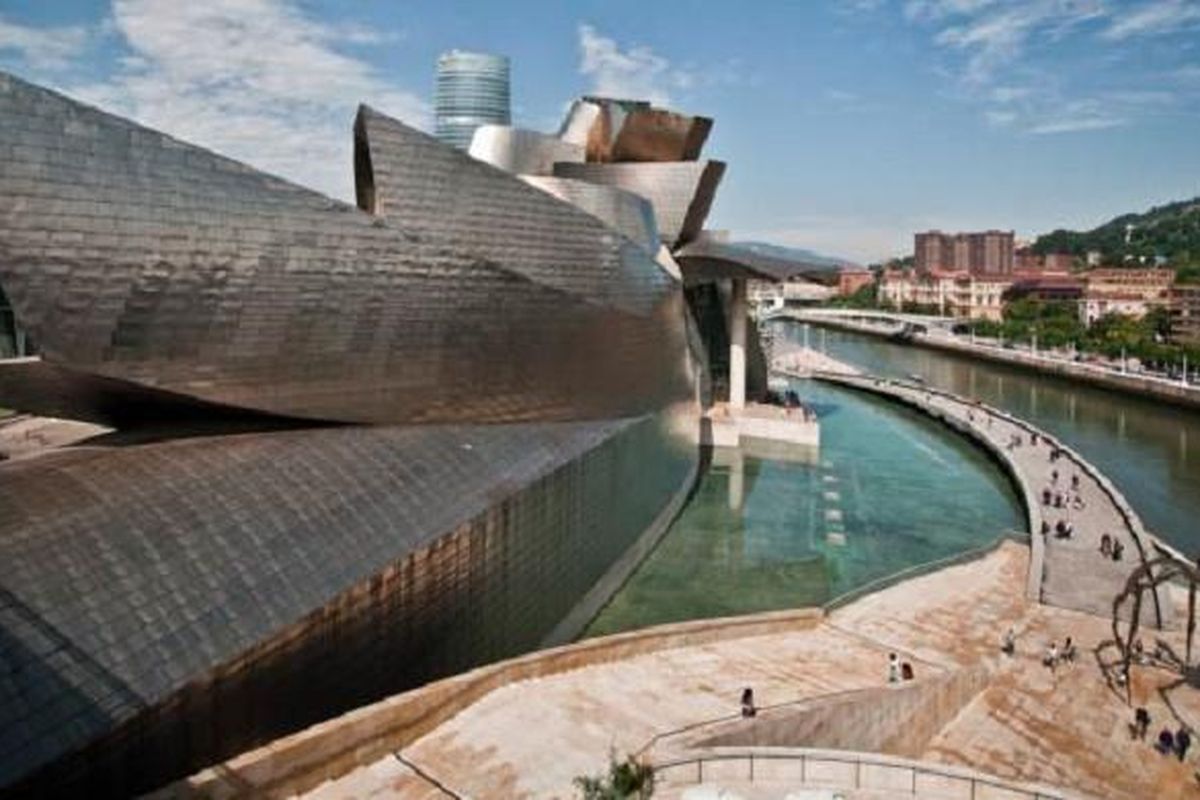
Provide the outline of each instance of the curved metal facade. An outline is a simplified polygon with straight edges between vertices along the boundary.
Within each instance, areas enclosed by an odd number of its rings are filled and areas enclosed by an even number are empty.
[[[72,796],[124,795],[145,790],[301,726],[437,677],[535,648],[651,523],[672,495],[684,488],[696,455],[688,442],[675,440],[665,418],[498,426],[351,427],[204,438],[118,448],[86,448],[0,465],[5,500],[0,505],[0,705],[0,783],[39,797],[70,786]]]
[[[0,405],[133,426],[93,445],[0,465],[0,788],[33,794],[123,797],[275,736],[437,676],[536,647],[592,606],[598,579],[607,586],[631,545],[654,535],[690,485],[698,459],[693,437],[697,366],[681,283],[662,266],[642,201],[619,200],[612,215],[634,239],[582,209],[364,107],[355,126],[355,167],[360,210],[0,73],[0,282],[19,322],[39,343],[39,359],[0,362]],[[625,197],[596,186],[588,196]]]
[[[508,125],[510,121],[510,65],[507,57],[490,54],[459,51],[452,51],[439,56],[437,67],[435,110],[437,139],[462,150],[469,149],[475,129],[481,125],[489,124]]]
[[[555,166],[554,175],[621,188],[647,198],[653,204],[662,241],[674,249],[700,236],[726,165],[718,161],[678,161],[658,163],[560,163]]]
[[[363,111],[360,135],[388,221],[11,78],[0,77],[0,137],[39,144],[19,147],[0,172],[0,280],[23,327],[32,335],[63,389],[54,397],[27,392],[0,367],[0,387],[23,411],[60,413],[62,395],[70,395],[75,416],[114,423],[114,410],[152,393],[160,404],[197,401],[237,411],[325,421],[377,423],[599,418],[647,413],[688,395],[681,291],[645,250],[583,212],[395,121]]]
[[[521,176],[526,183],[569,203],[595,217],[652,253],[661,247],[653,207],[649,201],[639,195],[618,188],[575,179],[547,176]]]
[[[583,147],[562,140],[557,137],[532,131],[497,125],[484,125],[475,130],[468,153],[474,158],[511,173],[522,175],[551,175],[556,162],[581,162],[585,159]]]

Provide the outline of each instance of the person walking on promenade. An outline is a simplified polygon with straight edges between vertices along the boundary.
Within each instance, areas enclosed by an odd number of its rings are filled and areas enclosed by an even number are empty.
[[[1065,640],[1061,655],[1061,660],[1068,663],[1074,663],[1076,656],[1076,646],[1074,645],[1072,637],[1068,636]]]
[[[1010,626],[1002,637],[1001,650],[1005,655],[1012,656],[1015,654],[1015,633],[1013,628]]]
[[[1121,561],[1123,558],[1124,545],[1119,541],[1115,541],[1112,550],[1112,561]]]
[[[1181,726],[1175,734],[1175,751],[1180,762],[1184,762],[1188,749],[1190,748],[1191,740],[1190,732],[1185,724]]]
[[[1112,543],[1112,539],[1109,534],[1106,533],[1102,535],[1100,543],[1100,551],[1103,556],[1111,557]]]
[[[1053,673],[1058,662],[1059,654],[1057,644],[1052,641],[1049,645],[1043,659],[1043,665],[1048,667]]]
[[[1173,752],[1175,748],[1174,736],[1169,728],[1165,728],[1160,731],[1157,740],[1156,749],[1160,754],[1165,755]]]
[[[1071,483],[1072,490],[1078,492],[1080,485],[1080,480],[1078,474],[1072,474]]]
[[[741,714],[743,718],[751,718],[756,716],[757,711],[755,706],[753,689],[748,687],[743,690],[741,698]]]
[[[1140,706],[1135,710],[1134,729],[1134,737],[1141,740],[1145,740],[1151,720],[1149,712],[1145,707]]]
[[[1052,470],[1051,477],[1051,483],[1056,486],[1059,478],[1059,473],[1056,469]]]

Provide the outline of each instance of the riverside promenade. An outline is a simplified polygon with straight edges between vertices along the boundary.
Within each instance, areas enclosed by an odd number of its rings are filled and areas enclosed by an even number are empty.
[[[1040,797],[1195,798],[1196,753],[1181,761],[1155,753],[1150,743],[1130,736],[1131,708],[1109,680],[1116,660],[1108,619],[1031,602],[1024,593],[1030,548],[1005,541],[972,560],[897,584],[828,612],[814,609],[678,624],[590,640],[485,667],[373,704],[238,757],[156,794],[160,798],[306,795],[311,798],[574,798],[574,777],[602,772],[611,750],[663,765],[713,749],[715,739],[771,749],[802,747],[883,754],[1066,790],[1043,792]],[[864,792],[810,772],[801,779],[799,758],[775,762],[780,769],[792,766],[791,779],[771,778],[760,760],[755,778],[710,764],[704,781],[712,797],[720,787],[742,798],[784,798],[801,787],[835,785],[846,797],[1033,798],[1019,788]],[[1177,675],[1149,664],[1131,673],[1131,700],[1151,713],[1151,737],[1163,726],[1200,725],[1200,694],[1177,685]],[[1080,655],[1053,671],[1040,663],[1047,644],[1072,636]],[[888,684],[887,659],[892,651],[915,667],[914,682]],[[686,787],[673,770],[663,770],[658,798],[680,798]],[[753,687],[760,712],[755,719],[741,720],[737,702],[744,687]],[[1000,638],[1011,627],[1016,633],[1016,653],[1009,657],[999,652]],[[1168,631],[1163,638],[1177,645],[1183,634]]]
[[[1139,563],[1164,551],[1181,558],[1149,533],[1134,510],[1108,479],[1087,461],[1053,437],[1026,422],[982,403],[921,385],[840,372],[817,374],[822,380],[892,398],[933,416],[984,445],[1010,472],[1024,501],[1033,541],[1030,572],[1026,589],[1030,598],[1047,604],[1110,617],[1114,598],[1121,592],[1131,572]],[[1142,624],[1156,627],[1175,625],[1176,606],[1163,590],[1158,602],[1144,606]],[[1100,552],[1104,535],[1123,548],[1122,558],[1118,561]],[[1044,504],[1043,493],[1064,499],[1062,508]],[[1055,531],[1060,523],[1072,526],[1071,537],[1059,536]]]

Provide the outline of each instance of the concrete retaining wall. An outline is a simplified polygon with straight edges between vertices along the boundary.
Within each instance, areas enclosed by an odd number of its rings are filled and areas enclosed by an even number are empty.
[[[617,661],[660,650],[739,638],[779,634],[813,628],[824,618],[822,610],[807,608],[749,616],[679,623],[585,641],[482,667],[363,707],[274,742],[154,792],[152,799],[183,798],[284,797],[311,789],[323,782],[374,762],[423,736],[494,690],[517,681],[547,676],[600,663]]]
[[[985,664],[908,682],[851,692],[782,709],[766,710],[754,719],[740,719],[722,726],[719,731],[696,742],[696,747],[751,746],[814,747],[882,753],[915,758],[923,754],[928,744],[988,683],[990,673]]]

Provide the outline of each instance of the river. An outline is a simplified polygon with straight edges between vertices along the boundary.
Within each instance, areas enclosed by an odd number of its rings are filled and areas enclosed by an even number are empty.
[[[937,350],[898,344],[873,336],[828,329],[812,329],[808,341],[838,359],[877,374],[902,377],[917,373],[933,386],[980,399],[1023,418],[1056,435],[1102,470],[1119,488],[1152,531],[1188,555],[1200,552],[1200,414],[1149,398],[1143,398]],[[803,338],[803,323],[777,322],[777,334],[800,342]]]

